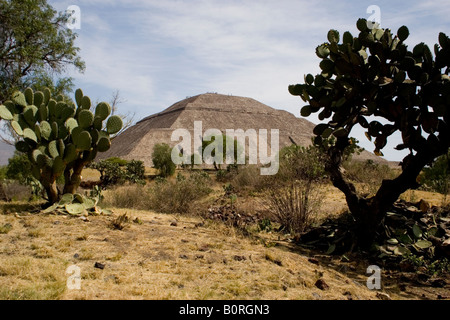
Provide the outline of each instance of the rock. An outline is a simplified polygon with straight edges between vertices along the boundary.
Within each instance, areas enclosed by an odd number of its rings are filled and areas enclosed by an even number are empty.
[[[246,257],[244,256],[235,255],[234,257],[233,255],[233,259],[236,261],[242,261],[246,260]]]
[[[77,253],[76,252],[73,256],[73,258],[78,259],[79,258],[79,254]]]
[[[178,256],[180,257],[178,258],[184,259],[188,259],[188,256],[184,254],[182,254]]]
[[[319,265],[319,261],[315,258],[310,258],[309,257],[308,262],[318,265]]]
[[[171,226],[176,226],[174,227],[178,226],[178,225],[176,221],[172,221],[170,225]]]
[[[328,284],[321,278],[316,281],[315,286],[321,290],[328,290],[329,288]]]
[[[353,298],[352,294],[348,291],[344,292],[343,295],[347,297],[348,300],[353,300]]]
[[[381,300],[391,300],[391,298],[388,294],[381,292],[377,292],[376,297]]]
[[[104,269],[105,268],[105,264],[99,263],[100,262],[96,262],[95,261],[94,268]]]

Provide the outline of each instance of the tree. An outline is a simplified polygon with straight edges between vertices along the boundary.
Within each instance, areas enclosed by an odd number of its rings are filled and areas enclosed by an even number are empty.
[[[14,92],[10,100],[4,102],[0,107],[0,118],[9,121],[12,127],[21,139],[15,144],[16,150],[27,154],[32,164],[32,172],[34,177],[40,181],[46,191],[49,203],[52,204],[58,201],[60,195],[56,185],[56,180],[63,175],[64,179],[64,185],[63,194],[76,192],[81,180],[81,173],[84,167],[95,159],[97,153],[107,151],[111,146],[110,136],[120,131],[122,124],[121,118],[115,115],[111,116],[111,108],[109,104],[102,102],[95,107],[95,111],[90,110],[92,106],[90,98],[84,95],[81,89],[76,90],[75,95],[76,104],[71,101],[65,101],[63,96],[52,97],[51,91],[47,89],[42,92],[34,92],[31,88],[27,88],[23,93],[19,91]]]
[[[23,90],[28,87],[38,90],[43,90],[32,86],[39,84],[36,78],[48,83],[44,86],[49,86],[48,82],[52,74],[61,74],[67,66],[73,66],[80,71],[84,71],[85,65],[78,55],[79,49],[74,43],[77,35],[65,26],[69,18],[68,14],[58,13],[44,0],[29,1],[25,0],[0,0],[0,103],[8,98],[16,90]],[[55,86],[70,85],[71,78],[65,78]]]
[[[449,122],[450,118],[450,79],[448,75],[450,68],[450,39],[443,33],[439,34],[439,44],[434,45],[434,57],[427,44],[419,43],[410,51],[404,41],[409,37],[409,29],[405,26],[399,28],[395,37],[389,29],[382,29],[377,26],[370,27],[365,19],[359,19],[356,24],[360,34],[356,38],[348,31],[343,34],[342,43],[338,31],[330,29],[327,42],[316,48],[316,53],[320,60],[321,74],[314,76],[310,74],[305,76],[305,83],[289,86],[289,90],[292,95],[300,96],[307,104],[301,110],[302,116],[307,117],[312,113],[320,112],[318,116],[321,121],[331,118],[328,122],[321,123],[314,128],[315,144],[322,145],[324,139],[332,135],[336,138],[336,143],[326,146],[327,158],[326,168],[334,185],[344,193],[349,208],[358,223],[358,241],[363,246],[369,246],[374,238],[376,229],[389,209],[402,193],[408,189],[417,187],[416,179],[423,168],[448,151],[450,140]],[[402,143],[395,149],[411,151],[401,162],[401,173],[395,179],[383,181],[375,196],[368,198],[358,195],[354,186],[345,179],[340,169],[344,150],[349,144],[351,130],[358,124],[367,130],[366,135],[370,140],[374,139],[375,148],[374,153],[381,156],[389,137],[396,132],[401,133]]]
[[[450,151],[448,153],[438,157],[431,167],[424,168],[423,173],[420,177],[420,183],[425,185],[430,188],[434,191],[447,195],[449,193],[450,183]]]
[[[172,150],[168,144],[163,143],[161,144],[156,144],[153,149],[152,157],[152,161],[155,168],[159,170],[162,177],[167,177],[171,176],[175,173],[176,167],[172,160],[171,155]]]

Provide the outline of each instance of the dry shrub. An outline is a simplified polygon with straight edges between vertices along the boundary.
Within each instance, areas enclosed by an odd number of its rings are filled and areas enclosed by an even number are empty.
[[[191,209],[195,201],[199,200],[210,193],[212,191],[209,187],[211,181],[207,173],[203,172],[193,172],[187,177],[179,173],[175,181],[167,181],[165,180],[157,182],[151,189],[151,209],[164,213],[186,213],[191,212]]]
[[[316,214],[321,204],[323,197],[317,185],[297,182],[287,186],[283,186],[269,191],[267,198],[267,208],[275,220],[279,222],[284,230],[292,234],[301,234],[314,222]]]
[[[150,195],[149,188],[141,185],[134,184],[130,185],[118,186],[103,193],[104,197],[101,204],[110,207],[122,208],[126,208],[142,210],[149,209],[151,206],[151,199]]]

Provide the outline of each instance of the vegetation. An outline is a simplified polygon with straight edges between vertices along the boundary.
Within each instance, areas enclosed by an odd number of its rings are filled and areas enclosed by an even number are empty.
[[[175,173],[176,167],[172,160],[171,155],[172,150],[169,145],[164,143],[160,144],[155,144],[152,155],[152,161],[155,168],[159,170],[161,177],[165,178],[171,176]]]
[[[216,136],[210,136],[203,139],[202,144],[202,150],[203,159],[206,163],[213,164],[216,171],[221,170],[223,164],[227,163],[229,165],[237,165],[238,158],[242,155],[243,149],[239,144],[237,140],[225,135],[221,135],[216,141]],[[232,156],[232,159],[227,159],[227,157]],[[228,171],[232,168],[228,166]],[[219,162],[215,161],[219,159]]]
[[[145,168],[142,161],[138,160],[133,160],[129,161],[115,157],[89,164],[88,168],[97,169],[100,173],[100,178],[101,186],[105,188],[114,185],[121,184],[127,181],[132,183],[145,184]]]
[[[110,135],[117,133],[122,127],[122,119],[117,116],[109,116],[112,108],[106,103],[100,103],[95,107],[95,111],[91,111],[91,100],[79,89],[75,92],[76,105],[71,101],[65,101],[62,95],[53,98],[50,89],[34,92],[31,88],[27,88],[24,92],[16,91],[9,100],[0,105],[0,118],[9,121],[12,127],[21,140],[16,143],[16,150],[27,154],[31,162],[33,176],[41,182],[47,194],[48,202],[52,204],[59,201],[60,193],[55,183],[59,177],[64,176],[64,186],[62,194],[70,193],[75,194],[81,180],[80,178],[83,168],[95,158],[98,152],[103,152],[109,150],[111,144]],[[103,124],[106,119],[106,126]]]
[[[411,52],[404,43],[410,33],[406,26],[400,27],[395,37],[389,29],[381,29],[375,26],[369,30],[366,19],[361,19],[356,23],[360,34],[356,37],[346,31],[341,40],[338,30],[329,30],[327,42],[317,47],[316,54],[321,59],[320,66],[322,73],[315,76],[309,74],[305,76],[305,83],[289,86],[290,93],[300,97],[308,104],[301,109],[302,116],[307,117],[312,113],[319,113],[319,120],[331,119],[314,127],[315,144],[324,147],[328,155],[326,169],[334,185],[344,193],[350,210],[357,220],[359,244],[366,247],[372,243],[376,229],[389,209],[402,193],[411,188],[417,187],[416,179],[425,166],[432,163],[437,157],[448,152],[450,140],[448,100],[450,96],[450,79],[448,75],[450,63],[450,39],[443,33],[439,33],[439,43],[434,46],[434,57],[427,45],[421,43],[415,46]],[[345,179],[340,169],[342,164],[344,151],[350,143],[349,136],[352,130],[358,124],[367,130],[366,135],[369,139],[374,139],[375,154],[381,155],[389,137],[396,132],[401,132],[403,143],[397,146],[398,150],[410,149],[410,153],[402,160],[402,171],[398,177],[384,181],[375,196],[368,197],[358,194],[354,185]],[[337,139],[334,144],[324,146],[323,141],[332,135]]]
[[[69,16],[64,13],[57,13],[46,0],[30,1],[20,1],[0,0],[0,7],[0,95],[0,102],[6,101],[14,91],[31,87],[36,90],[42,90],[46,87],[50,87],[55,95],[68,94],[72,85],[72,78],[60,78],[55,85],[52,75],[60,75],[67,66],[73,66],[80,71],[84,71],[85,65],[78,55],[80,49],[75,46],[76,34],[66,27]]]
[[[419,182],[420,182],[423,188],[438,192],[446,195],[449,193],[450,183],[450,152],[437,158],[433,165],[429,167],[424,168],[423,173],[419,178]]]

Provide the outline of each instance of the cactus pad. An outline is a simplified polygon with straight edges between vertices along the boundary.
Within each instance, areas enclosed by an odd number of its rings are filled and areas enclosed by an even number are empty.
[[[97,150],[100,152],[105,152],[110,149],[111,143],[109,138],[105,137],[101,137],[98,141],[97,146]]]
[[[69,133],[72,133],[73,129],[77,127],[78,127],[78,123],[74,118],[71,118],[67,119],[65,123],[65,127],[68,129]]]
[[[42,121],[40,124],[41,138],[43,138],[47,140],[49,140],[51,135],[52,129],[51,130],[51,125],[46,121]]]
[[[91,136],[90,136],[89,132],[85,131],[81,131],[76,137],[73,138],[75,139],[74,142],[78,150],[88,150],[91,148],[92,140]]]
[[[37,137],[34,131],[35,130],[33,130],[29,128],[25,128],[23,131],[23,137],[26,139],[28,139],[36,143],[38,142]]]
[[[38,107],[40,107],[44,102],[45,98],[43,93],[39,91],[38,91],[34,93],[34,100],[33,98],[34,103],[30,103],[28,104],[33,104]]]
[[[84,109],[85,110],[81,110],[78,115],[78,122],[81,128],[85,129],[91,126],[92,125],[94,120],[94,116],[92,112]]]
[[[4,105],[0,105],[0,118],[8,121],[13,120],[13,116],[9,109]]]
[[[77,89],[75,92],[75,99],[78,107],[81,107],[82,103],[83,93],[81,89]]]
[[[89,97],[88,96],[84,96],[81,101],[81,108],[84,109],[90,109],[91,105],[91,101]]]
[[[27,88],[24,90],[24,94],[27,104],[29,105],[33,104],[34,96],[33,90],[31,88]]]
[[[102,102],[98,104],[95,110],[95,116],[99,118],[103,121],[104,120],[110,115],[111,111],[111,107],[108,103],[104,102]]]
[[[26,99],[24,94],[18,91],[17,91],[13,93],[12,97],[12,101],[18,105],[22,106],[23,107],[27,106],[27,104]]]
[[[123,123],[122,119],[118,116],[116,115],[114,115],[109,118],[108,117],[106,128],[108,133],[110,134],[114,134],[118,132],[122,129]]]
[[[64,172],[65,166],[64,162],[61,156],[57,156],[54,160],[53,163],[52,170],[54,174],[58,176],[62,174]]]
[[[73,203],[69,204],[66,204],[65,207],[66,210],[69,214],[74,215],[79,215],[83,213],[84,213],[85,209],[84,205],[80,203]]]
[[[48,146],[48,151],[51,157],[54,158],[58,157],[59,156],[58,145],[56,140],[54,140],[50,142]]]
[[[23,131],[21,127],[17,121],[11,121],[11,126],[14,130],[19,136],[23,136]]]
[[[20,152],[26,153],[26,152],[30,151],[29,145],[26,142],[22,141],[18,141],[15,145],[16,150]]]

